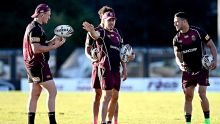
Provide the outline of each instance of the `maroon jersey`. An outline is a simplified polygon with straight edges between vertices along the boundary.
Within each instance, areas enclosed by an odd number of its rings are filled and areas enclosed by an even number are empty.
[[[99,31],[100,33],[100,37],[97,41],[97,47],[101,53],[101,59],[99,63],[99,65],[106,69],[110,70],[114,72],[118,72],[120,69],[120,61],[121,63],[120,54],[120,49],[123,43],[123,40],[117,29],[115,29],[111,32],[107,30],[103,29]]]
[[[42,45],[48,46],[47,39],[46,35],[43,29],[39,23],[35,21],[32,21],[26,28],[26,29],[23,41],[23,54],[25,65],[28,68],[35,66],[33,65],[38,65],[42,62],[46,62],[47,63],[49,59],[49,52],[41,53],[34,53],[31,47],[31,44],[38,43]]]
[[[97,42],[92,39],[89,34],[87,34],[86,45],[88,45],[92,46],[92,49],[97,48],[101,57],[97,62],[93,62],[93,66],[91,78],[91,84],[93,88],[98,89],[110,90],[113,88],[114,88],[119,91],[121,82],[120,79],[120,74],[119,70],[120,66],[120,49],[123,42],[123,41],[120,35],[117,30],[118,29],[114,29],[114,32],[110,32],[105,30],[99,25],[99,26],[95,28],[95,32],[96,31],[100,32],[100,37],[97,41]]]
[[[200,71],[202,68],[202,64],[201,60],[204,54],[206,54],[205,48],[204,47],[205,45],[210,39],[209,35],[204,31],[197,27],[190,27],[188,32],[184,33],[182,33],[178,32],[176,35],[173,40],[173,45],[177,47],[177,51],[180,52],[181,52],[183,60],[186,65],[187,69],[187,71],[194,72]]]

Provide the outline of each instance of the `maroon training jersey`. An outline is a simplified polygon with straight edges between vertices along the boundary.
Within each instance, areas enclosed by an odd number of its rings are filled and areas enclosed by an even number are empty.
[[[40,64],[40,62],[47,62],[49,59],[49,52],[41,53],[34,53],[31,47],[31,44],[38,43],[42,45],[48,46],[47,39],[46,35],[42,27],[38,22],[34,21],[32,21],[26,28],[25,34],[23,40],[23,54],[25,65],[28,68],[32,67],[32,66]]]
[[[182,33],[178,32],[174,38],[173,41],[173,45],[177,47],[178,48],[177,51],[182,53],[183,60],[185,63],[188,71],[190,71],[194,72],[199,71],[202,69],[202,64],[201,60],[203,55],[206,54],[204,46],[210,39],[209,35],[204,31],[197,27],[190,27],[188,32],[184,33]]]
[[[97,46],[99,50],[102,54],[101,57],[102,57],[100,62],[98,63],[106,69],[108,69],[114,72],[118,72],[120,69],[120,61],[121,63],[120,54],[120,49],[123,43],[123,40],[117,29],[115,29],[111,32],[107,30],[103,29],[98,31],[100,32],[100,37],[97,41]]]

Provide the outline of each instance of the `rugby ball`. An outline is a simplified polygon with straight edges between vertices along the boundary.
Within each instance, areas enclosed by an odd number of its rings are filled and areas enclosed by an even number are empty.
[[[123,62],[129,62],[129,61],[128,57],[131,56],[132,56],[133,52],[133,51],[132,47],[128,44],[127,44],[123,46],[122,47],[120,50],[120,57]]]
[[[97,60],[99,59],[98,54],[98,49],[96,48],[92,49],[91,50],[91,55],[92,59]]]
[[[211,63],[213,59],[212,56],[208,55],[204,55],[202,59],[202,64],[205,69],[209,70]]]
[[[54,30],[54,34],[61,37],[66,37],[64,38],[69,37],[74,33],[74,32],[73,28],[69,25],[61,25],[57,26]]]

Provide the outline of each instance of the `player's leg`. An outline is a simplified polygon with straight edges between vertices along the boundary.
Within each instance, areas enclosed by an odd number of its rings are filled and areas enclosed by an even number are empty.
[[[36,110],[37,106],[37,102],[41,93],[42,89],[40,85],[36,83],[30,83],[30,90],[28,102],[28,124],[34,124]]]
[[[185,119],[187,124],[190,124],[191,123],[192,109],[192,102],[194,94],[194,90],[196,85],[196,81],[191,81],[193,80],[195,76],[193,75],[191,74],[193,73],[187,72],[183,72],[182,77],[182,87],[184,92],[185,98],[184,105]]]
[[[114,116],[114,124],[118,124],[118,118],[119,106],[118,102],[117,102],[115,111]]]
[[[202,109],[204,113],[205,120],[205,124],[210,124],[210,114],[209,103],[208,99],[206,95],[207,86],[200,86],[199,84],[198,92],[200,99]]]
[[[108,108],[108,106],[112,96],[112,90],[105,90],[101,91],[103,92],[103,99],[101,107],[102,111],[101,112],[101,123],[104,124],[106,123],[106,119]]]
[[[188,124],[192,123],[191,122],[192,108],[192,101],[193,99],[195,86],[190,86],[186,88],[184,88],[185,101],[184,104],[184,109],[186,122]]]
[[[100,104],[100,100],[102,95],[102,90],[100,89],[95,89],[95,94],[93,104],[93,124],[98,124],[98,117]]]
[[[115,89],[113,89],[112,92],[112,97],[109,105],[108,112],[108,121],[112,122],[113,115],[115,114],[117,103],[118,103],[119,91]]]
[[[200,98],[201,103],[201,107],[202,107],[205,119],[204,123],[206,124],[210,124],[210,113],[209,102],[207,96],[206,97],[207,86],[211,86],[210,85],[208,81],[209,77],[209,71],[205,69],[203,69],[200,74],[201,75],[198,75],[197,81],[199,85],[198,89],[198,93]]]
[[[114,85],[113,76],[111,71],[101,67],[99,67],[98,70],[98,75],[100,83],[100,84],[102,91],[102,97],[103,95],[102,101],[103,99],[101,106],[101,122],[102,124],[106,124],[106,119],[108,108],[108,106],[112,96],[112,90]]]
[[[53,80],[49,80],[43,83],[41,83],[41,86],[46,89],[48,95],[47,96],[47,101],[48,113],[50,124],[56,124],[55,113],[55,100],[57,93],[57,89]]]
[[[102,94],[101,86],[100,85],[100,81],[98,75],[97,65],[93,64],[92,68],[91,81],[91,85],[95,92],[95,94],[94,99],[92,104],[93,106],[92,105],[93,115],[93,124],[98,124],[98,118],[100,103],[101,98]]]
[[[114,124],[118,124],[118,107],[119,109],[118,104],[119,93],[121,84],[121,76],[120,72],[114,72],[112,73],[113,75],[114,83],[114,87],[112,91],[113,93],[109,107],[108,118],[108,119],[111,124],[112,120],[112,119],[114,115]]]

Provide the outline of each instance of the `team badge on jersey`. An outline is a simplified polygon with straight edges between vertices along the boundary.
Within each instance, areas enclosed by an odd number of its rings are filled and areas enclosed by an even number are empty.
[[[192,35],[191,37],[192,41],[195,41],[196,39],[195,35]]]

